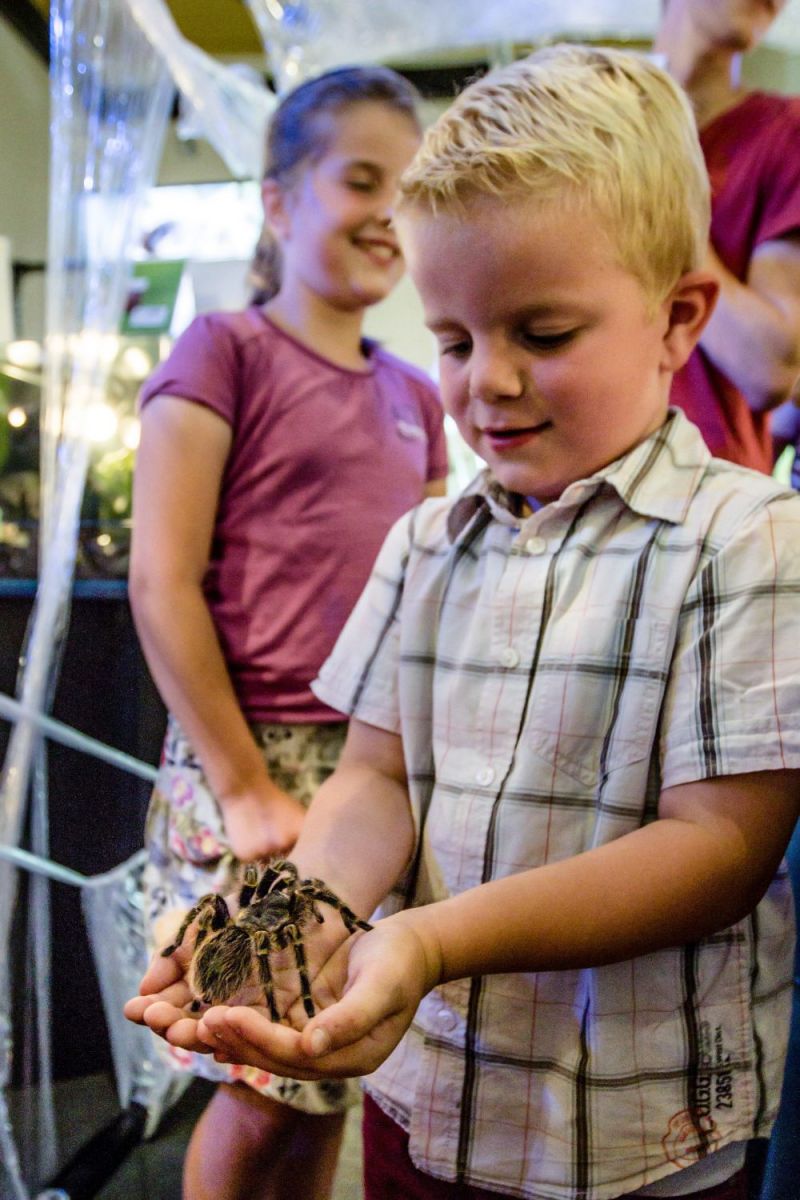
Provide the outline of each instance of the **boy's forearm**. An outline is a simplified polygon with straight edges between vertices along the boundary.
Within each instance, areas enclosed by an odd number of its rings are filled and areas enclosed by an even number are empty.
[[[780,848],[761,855],[735,827],[723,830],[666,817],[611,843],[566,860],[488,883],[442,902],[401,913],[389,919],[410,922],[426,945],[428,957],[440,963],[438,982],[492,973],[577,969],[630,959],[668,947],[689,943],[736,922],[755,906],[780,861]],[[784,810],[776,819],[788,838],[792,826]]]
[[[407,790],[402,782],[368,765],[344,762],[321,787],[314,798],[292,857],[302,875],[322,878],[361,918],[367,918],[390,891],[409,863],[414,843],[414,830]]]

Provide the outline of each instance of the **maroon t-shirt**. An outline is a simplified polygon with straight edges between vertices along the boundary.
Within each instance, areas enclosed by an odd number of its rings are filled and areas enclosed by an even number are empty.
[[[712,196],[711,241],[724,264],[739,279],[745,281],[754,250],[760,243],[800,231],[800,99],[753,91],[734,107],[721,114],[701,131],[700,138],[711,182]],[[772,452],[768,414],[751,412],[743,395],[699,347],[674,379],[670,398],[698,425],[713,455],[769,473],[772,468]]]
[[[337,367],[275,326],[258,307],[242,313],[213,313],[197,317],[143,387],[141,405],[161,393],[210,407],[232,426],[233,439],[222,481],[214,536],[204,589],[242,710],[250,720],[277,722],[325,722],[339,717],[312,694],[309,685],[329,653],[366,580],[390,524],[421,500],[425,482],[447,476],[447,460],[442,411],[435,387],[424,373],[368,342],[369,367],[364,372]]]

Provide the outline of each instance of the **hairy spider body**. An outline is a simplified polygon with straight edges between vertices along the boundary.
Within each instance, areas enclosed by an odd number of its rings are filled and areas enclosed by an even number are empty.
[[[197,1011],[201,1004],[219,1004],[231,999],[256,976],[263,990],[272,1021],[280,1019],[274,996],[270,955],[291,947],[300,982],[300,993],[307,1016],[312,1017],[315,1012],[307,969],[303,934],[312,922],[322,923],[324,919],[318,905],[323,902],[338,911],[348,932],[372,929],[371,925],[360,919],[320,879],[300,879],[295,865],[285,860],[277,860],[266,866],[260,876],[254,864],[246,867],[237,916],[233,919],[223,898],[213,893],[203,896],[186,915],[174,942],[161,952],[167,957],[180,946],[190,925],[197,919],[198,929],[189,975],[190,988],[197,999],[192,1007]]]

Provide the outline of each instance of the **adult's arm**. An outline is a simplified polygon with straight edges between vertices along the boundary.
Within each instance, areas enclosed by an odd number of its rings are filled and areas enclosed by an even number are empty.
[[[295,842],[303,817],[302,807],[272,783],[237,700],[202,588],[209,557],[223,471],[231,443],[231,429],[221,417],[204,406],[161,394],[144,407],[134,486],[134,525],[130,579],[130,598],[136,626],[152,675],[168,708],[174,713],[198,754],[212,790],[219,803],[234,853],[244,861],[287,850]]]
[[[707,265],[718,276],[721,286],[717,305],[699,341],[709,357],[739,388],[753,411],[771,410],[788,398],[800,375],[800,234],[762,242],[755,250],[746,279],[742,282],[727,269],[713,248],[709,248]]]

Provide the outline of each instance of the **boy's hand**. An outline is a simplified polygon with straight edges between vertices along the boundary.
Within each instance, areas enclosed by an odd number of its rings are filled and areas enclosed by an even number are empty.
[[[185,1049],[208,1053],[212,1050],[198,1035],[198,1024],[203,1010],[191,1011],[195,1000],[187,980],[198,927],[196,922],[187,929],[180,946],[166,959],[159,951],[155,954],[140,984],[140,994],[126,1003],[123,1012],[128,1019],[147,1026],[170,1043]],[[310,922],[303,935],[306,963],[314,1004],[317,1011],[333,1004],[341,994],[345,979],[347,956],[337,958],[337,951],[350,936],[338,913],[325,911],[323,923]],[[300,981],[293,949],[288,947],[269,955],[275,1004],[284,1022],[301,1030],[309,1020],[300,997]],[[270,1023],[264,1003],[263,987],[255,985],[246,987],[243,999],[234,1003],[245,1004],[252,998],[256,1001],[254,1010]],[[184,912],[169,913],[169,924],[160,930],[165,944],[169,944],[178,928]],[[233,914],[236,910],[236,897],[226,899]]]
[[[213,1007],[202,1016],[196,1033],[217,1060],[244,1063],[296,1079],[355,1076],[370,1073],[391,1053],[410,1024],[422,997],[438,982],[440,965],[437,947],[421,936],[412,913],[403,913],[379,922],[371,932],[353,935],[330,958],[318,975],[313,992],[321,1010],[312,1020],[293,1028],[271,1022],[256,1009],[243,1007]],[[289,1015],[297,1021],[296,1004]]]
[[[133,1022],[147,1026],[173,1044],[186,1049],[208,1053],[208,1047],[196,1036],[199,1015],[188,1011],[193,999],[186,977],[191,957],[196,929],[192,926],[180,947],[171,956],[164,958],[159,951],[154,955],[140,983],[140,994],[126,1002],[123,1010],[125,1017]],[[180,911],[170,915],[170,923],[176,932],[184,912]],[[163,929],[166,944],[172,940]]]

